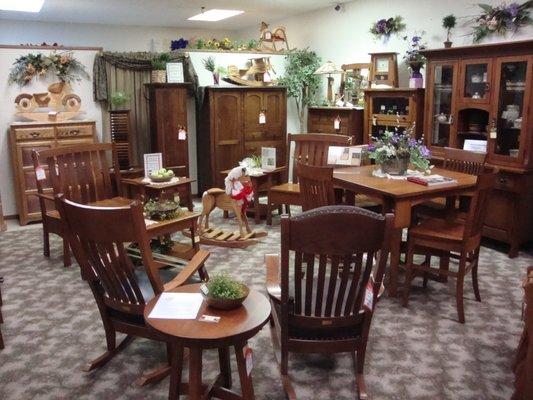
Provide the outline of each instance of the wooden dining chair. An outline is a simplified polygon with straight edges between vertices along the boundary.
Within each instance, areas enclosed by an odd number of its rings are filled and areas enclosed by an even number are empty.
[[[54,195],[63,194],[70,200],[83,204],[114,197],[122,193],[120,169],[118,166],[118,162],[115,144],[99,143],[54,148],[37,151],[33,151],[32,155],[36,174],[40,169],[44,174],[44,179],[37,179],[37,190],[40,203],[43,227],[43,252],[46,258],[50,256],[50,247],[49,234],[53,233],[63,237],[63,258],[65,267],[71,266],[69,247],[63,233],[61,221],[54,200]],[[113,169],[114,173],[110,174],[110,166],[107,156],[111,155]]]
[[[296,172],[296,165],[298,162],[309,165],[318,166],[326,166],[329,146],[346,146],[350,145],[351,137],[343,135],[310,133],[308,134],[288,134],[288,143],[287,148],[288,152],[286,160],[289,166],[291,157],[291,143],[294,143],[293,166],[292,182],[289,182],[287,173],[287,183],[269,187],[267,204],[268,208],[267,215],[267,224],[272,225],[272,210],[279,205],[285,205],[285,211],[290,215],[290,205],[302,206],[302,202],[300,194],[300,189]]]
[[[356,365],[355,376],[360,398],[367,398],[363,371],[370,324],[385,270],[389,252],[394,218],[393,214],[381,215],[358,207],[348,206],[327,206],[307,211],[293,217],[284,214],[281,219],[281,262],[278,255],[265,256],[267,271],[267,291],[272,305],[271,326],[272,339],[279,363],[283,386],[289,399],[294,400],[296,395],[289,376],[289,353],[329,353],[350,352]]]
[[[100,313],[106,337],[107,351],[82,369],[87,372],[104,365],[129,344],[136,337],[151,339],[167,343],[167,353],[170,361],[170,347],[165,336],[148,327],[144,322],[143,313],[146,303],[156,295],[173,289],[188,282],[198,273],[202,281],[208,280],[208,275],[204,265],[210,253],[200,249],[178,274],[174,269],[160,270],[153,258],[144,220],[142,203],[133,200],[131,206],[111,208],[101,208],[78,204],[68,200],[61,194],[58,204],[61,217],[75,257],[80,267],[83,279],[87,282],[92,292]],[[170,366],[166,365],[140,378],[137,383],[141,385],[158,381],[168,375]],[[140,250],[144,268],[134,266],[127,253],[127,245],[134,242]],[[127,335],[118,346],[116,342],[117,332]]]
[[[451,277],[456,278],[456,303],[459,321],[465,323],[463,299],[464,281],[466,274],[472,273],[473,290],[477,301],[481,301],[477,277],[480,244],[487,202],[491,191],[494,185],[496,171],[482,173],[478,176],[475,191],[470,203],[469,210],[465,220],[454,219],[456,220],[430,218],[423,221],[419,224],[409,229],[407,242],[406,271],[403,305],[407,308],[410,292],[410,288],[413,278],[417,275],[423,275],[425,287],[430,275],[440,277]],[[431,266],[431,259],[432,255],[445,259],[447,264],[444,268],[442,264],[437,268]],[[458,258],[459,262],[457,271],[449,270],[449,258]],[[413,260],[415,254],[421,254],[427,256],[422,264],[415,264]]]
[[[316,208],[331,205],[335,205],[335,196],[333,184],[333,167],[313,166],[298,162],[297,161],[296,170],[300,187],[302,206],[302,210],[307,211]]]

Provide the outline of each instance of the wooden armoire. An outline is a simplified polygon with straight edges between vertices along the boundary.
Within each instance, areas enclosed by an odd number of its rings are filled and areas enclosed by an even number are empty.
[[[188,91],[191,85],[190,83],[150,83],[145,85],[148,95],[150,119],[150,152],[155,153],[162,153],[164,168],[171,168],[180,176],[189,176],[189,166],[188,147],[189,137],[187,119],[187,109]],[[185,134],[180,135],[181,128],[185,130]]]
[[[223,178],[221,171],[227,170],[237,166],[239,161],[253,155],[261,155],[261,147],[276,147],[276,163],[278,167],[286,164],[286,127],[287,121],[286,98],[286,89],[281,87],[210,86],[205,88],[205,94],[199,117],[200,130],[197,136],[198,164],[198,180],[200,193],[212,187],[223,187]]]

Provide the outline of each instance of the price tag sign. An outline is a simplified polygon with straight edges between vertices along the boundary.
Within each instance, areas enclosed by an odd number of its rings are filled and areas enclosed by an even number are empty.
[[[246,372],[248,376],[250,376],[252,371],[253,365],[253,352],[251,348],[247,346],[243,348],[243,354],[245,359],[246,367]]]
[[[334,128],[335,130],[339,130],[340,128],[341,121],[339,117],[336,117],[334,121]]]
[[[363,306],[369,311],[372,311],[373,307],[373,283],[369,280],[366,287],[365,291],[364,300]]]
[[[266,31],[264,37],[265,40],[270,40],[272,39],[272,35],[270,31]]]
[[[260,112],[259,115],[259,124],[265,124],[266,122],[266,116],[264,112]]]
[[[497,137],[497,129],[493,127],[493,128],[490,129],[489,134],[490,138],[492,139],[496,139]]]
[[[46,179],[46,175],[44,170],[42,166],[41,168],[40,166],[36,168],[35,169],[36,179],[40,181],[44,180]]]
[[[185,129],[181,128],[180,128],[178,132],[178,139],[181,140],[186,140],[187,136],[187,133]]]

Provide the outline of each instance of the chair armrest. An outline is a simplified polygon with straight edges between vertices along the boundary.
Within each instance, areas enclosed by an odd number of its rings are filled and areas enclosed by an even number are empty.
[[[48,200],[53,202],[55,201],[54,196],[50,194],[40,193],[36,193],[36,196],[45,200]]]
[[[266,278],[266,286],[267,292],[270,298],[279,303],[281,302],[281,290],[279,277],[280,267],[280,258],[279,254],[265,254]]]
[[[182,285],[201,268],[204,266],[205,261],[209,258],[210,254],[208,251],[203,250],[199,250],[187,264],[183,270],[175,277],[172,280],[162,286],[165,292],[176,288]]]

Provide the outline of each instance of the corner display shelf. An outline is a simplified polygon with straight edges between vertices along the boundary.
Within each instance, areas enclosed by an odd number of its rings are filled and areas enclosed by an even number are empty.
[[[427,93],[425,103],[425,139],[436,161],[442,160],[444,146],[463,149],[466,139],[487,141],[488,164],[499,169],[496,187],[491,197],[485,219],[484,236],[508,243],[510,247],[509,257],[517,256],[520,245],[533,237],[533,139],[532,102],[533,40],[429,50],[421,52],[428,59],[427,72]]]

